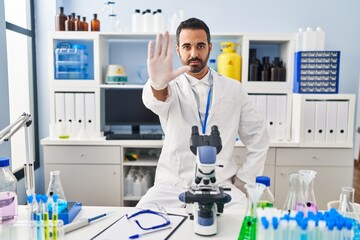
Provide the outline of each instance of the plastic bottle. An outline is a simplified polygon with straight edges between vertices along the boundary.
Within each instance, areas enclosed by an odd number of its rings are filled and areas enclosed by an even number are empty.
[[[142,28],[143,24],[142,20],[142,16],[140,12],[140,9],[136,9],[132,16],[132,32],[137,33],[139,33],[143,31]]]
[[[260,81],[260,61],[256,56],[256,49],[250,49],[249,56],[250,54],[249,63],[249,76],[248,80],[251,81]]]
[[[62,186],[60,178],[60,171],[56,170],[58,171],[51,171],[50,174],[50,180],[46,195],[50,197],[51,197],[55,194],[59,197],[58,200],[58,211],[59,213],[63,211],[67,208],[67,202]]]
[[[154,15],[154,31],[157,33],[161,33],[165,32],[166,29],[165,24],[165,19],[161,9],[157,9],[156,13]]]
[[[314,51],[315,49],[315,41],[316,41],[315,37],[315,33],[312,28],[309,27],[308,26],[306,30],[303,34],[303,51]]]
[[[171,33],[175,34],[178,26],[180,22],[179,17],[177,13],[174,13],[171,18],[170,23],[171,21]]]
[[[274,201],[275,203],[274,197],[270,189],[270,184],[271,182],[269,177],[265,176],[257,176],[256,179],[256,183],[260,183],[265,185],[266,187],[263,192],[260,198],[259,199],[257,206],[263,208],[263,209],[266,208],[270,207],[270,208],[274,207]]]
[[[92,15],[95,17],[91,20],[91,31],[100,31],[100,22],[97,18],[97,14]]]
[[[324,51],[325,49],[325,32],[319,27],[316,28],[315,36],[316,44],[315,42],[316,46],[316,50],[319,51]]]
[[[86,17],[83,17],[83,21],[82,22],[83,26],[82,31],[88,31],[88,23],[86,21]]]
[[[64,7],[59,7],[60,11],[55,17],[55,30],[58,31],[65,31],[65,22],[68,18],[67,17],[64,13]]]
[[[141,196],[142,192],[142,186],[140,177],[137,177],[137,178],[134,183],[134,196]]]
[[[209,65],[208,66],[212,69],[217,72],[218,70],[216,62],[216,59],[210,59],[209,61]]]
[[[296,52],[301,51],[303,51],[303,43],[304,39],[303,30],[302,28],[299,28],[297,33],[296,34],[296,46],[295,48]]]
[[[134,180],[130,172],[129,172],[126,177],[125,180],[125,196],[130,196],[134,195]]]
[[[10,162],[9,158],[0,158],[0,223],[8,223],[16,221],[18,211],[17,188],[17,180],[9,168]]]
[[[235,52],[235,48],[236,44],[232,42],[221,42],[220,45],[222,49],[222,53],[218,57],[218,72],[223,75],[236,80],[241,81],[241,64],[242,66],[241,56]]]
[[[143,15],[143,29],[145,33],[152,33],[153,31],[153,16],[150,9],[147,9],[145,13]]]

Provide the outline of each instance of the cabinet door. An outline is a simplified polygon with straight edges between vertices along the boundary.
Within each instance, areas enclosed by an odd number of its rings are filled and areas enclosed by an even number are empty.
[[[50,175],[50,171],[59,170],[60,172],[60,177],[62,185],[67,201],[76,201],[88,206],[122,206],[121,191],[121,172],[120,165],[80,165],[74,164],[70,165],[54,164],[45,164],[44,168],[45,176],[45,186],[47,191]]]
[[[317,203],[318,209],[321,210],[327,210],[327,202],[334,200],[338,200],[343,186],[352,186],[353,167],[323,167],[293,166],[291,167],[276,167],[275,180],[275,206],[280,209],[282,209],[288,192],[289,186],[288,177],[290,173],[297,172],[302,169],[310,169],[316,171],[317,173],[314,184],[314,191]]]

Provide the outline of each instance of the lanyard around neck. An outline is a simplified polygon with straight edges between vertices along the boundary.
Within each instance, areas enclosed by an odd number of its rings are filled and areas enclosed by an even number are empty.
[[[203,122],[200,112],[200,106],[198,106],[198,113],[200,121],[202,128],[202,134],[204,134],[206,133],[206,129],[209,112],[210,105],[211,99],[211,95],[213,84],[213,78],[210,68],[209,71],[209,78],[210,88],[208,94],[206,108],[204,120]],[[189,80],[185,74],[184,75],[189,82]]]

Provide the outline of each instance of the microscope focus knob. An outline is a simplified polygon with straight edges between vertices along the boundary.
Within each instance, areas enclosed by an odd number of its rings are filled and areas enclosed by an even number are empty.
[[[198,177],[195,178],[195,183],[198,184],[201,182],[202,178]]]
[[[203,182],[206,186],[207,185],[210,183],[209,179],[204,179]]]
[[[210,178],[211,183],[215,183],[216,182],[216,178],[215,177],[211,177],[213,178]]]

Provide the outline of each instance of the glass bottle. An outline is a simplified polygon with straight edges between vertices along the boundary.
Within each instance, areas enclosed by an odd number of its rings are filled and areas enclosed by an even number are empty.
[[[250,49],[249,67],[249,81],[260,81],[260,60],[256,58],[256,49]]]
[[[302,185],[302,178],[300,174],[301,173],[290,173],[289,176],[289,188],[288,192],[283,208],[283,210],[288,211],[294,211],[292,210],[299,211],[303,211],[305,206]]]
[[[271,67],[270,63],[269,58],[268,56],[264,57],[263,56],[263,61],[261,75],[261,81],[270,81],[270,75]]]
[[[17,179],[9,169],[10,161],[8,158],[0,158],[0,223],[10,223],[16,221],[18,213],[17,187]]]
[[[81,16],[79,15],[77,15],[77,18],[75,20],[75,25],[74,23],[75,27],[75,31],[82,31]]]
[[[60,11],[55,17],[55,30],[58,31],[65,31],[65,22],[68,18],[67,17],[64,13],[64,7],[60,7]]]
[[[83,26],[82,31],[88,31],[88,23],[86,21],[86,17],[83,17],[83,22],[82,20]]]
[[[354,188],[350,187],[342,187],[342,191],[340,196],[338,208],[338,211],[342,213],[349,213],[354,212]]]
[[[305,213],[310,212],[312,212],[317,213],[318,209],[317,208],[316,200],[314,192],[314,180],[317,173],[316,171],[310,170],[299,170],[300,175],[302,176],[303,182],[303,188],[305,203]]]
[[[63,211],[67,208],[67,203],[64,192],[62,186],[60,178],[60,171],[56,170],[57,171],[51,171],[50,174],[50,180],[49,185],[47,191],[47,195],[50,197],[52,197],[55,193],[58,197],[58,201],[57,199],[58,205],[58,211],[59,213]]]
[[[279,77],[280,65],[280,59],[279,57],[275,57],[271,68],[271,74],[270,81],[279,81]]]
[[[75,13],[72,13],[69,17],[67,21],[66,20],[65,25],[66,31],[75,31]]]
[[[100,22],[97,18],[97,14],[94,14],[94,17],[91,21],[91,31],[100,31]]]
[[[270,178],[267,176],[257,176],[256,179],[256,183],[264,184],[266,187],[263,192],[258,202],[257,206],[263,208],[270,208],[274,207],[274,201],[275,203],[274,197],[270,189]]]
[[[239,240],[257,240],[256,236],[257,228],[256,230],[257,222],[257,216],[256,209],[257,203],[264,190],[267,187],[263,184],[255,183],[256,184],[252,184],[246,183],[245,186],[248,195],[248,199],[247,212],[244,218],[238,239]]]

